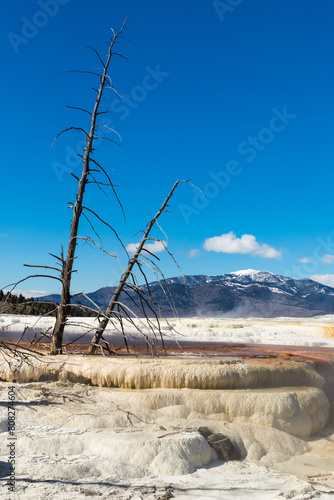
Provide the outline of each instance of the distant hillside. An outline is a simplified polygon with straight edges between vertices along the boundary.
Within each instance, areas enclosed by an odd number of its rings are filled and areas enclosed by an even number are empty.
[[[46,314],[52,316],[56,315],[55,305],[59,300],[59,296],[52,296],[55,300],[46,300],[42,298],[37,299],[35,298],[25,298],[21,293],[19,296],[9,293],[10,292],[5,293],[0,289],[0,314],[8,314],[13,315],[17,314],[24,315],[36,315],[38,316]],[[87,311],[77,306],[72,306],[69,312],[69,316],[92,316],[93,312]]]
[[[177,277],[166,279],[165,284],[154,282],[149,285],[155,301],[160,305],[166,316],[173,316],[173,310],[166,297],[166,286],[172,296],[179,317],[206,316],[246,317],[263,317],[267,318],[280,316],[297,317],[306,317],[325,314],[334,314],[334,289],[308,279],[296,280],[264,271],[245,270],[216,276],[197,275],[193,276]],[[105,310],[115,289],[114,287],[105,287],[86,295],[101,308]],[[133,302],[123,294],[120,299],[124,304],[133,309]],[[40,299],[55,302],[60,300],[60,295],[50,295]],[[85,297],[79,296],[75,299],[83,304],[92,305]],[[133,292],[129,291],[130,296],[135,299]],[[148,316],[152,316],[152,312],[148,311]],[[135,308],[134,313],[140,314]],[[143,286],[144,291],[148,288]]]

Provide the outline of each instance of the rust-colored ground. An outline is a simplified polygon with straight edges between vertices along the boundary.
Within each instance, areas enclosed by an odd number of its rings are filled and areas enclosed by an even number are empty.
[[[160,356],[183,356],[216,357],[238,357],[252,359],[280,359],[284,358],[310,360],[316,362],[334,363],[334,348],[330,347],[304,346],[289,346],[279,345],[228,343],[196,341],[180,341],[177,345],[176,341],[166,340],[164,350],[160,343],[155,346],[154,351],[141,340],[137,340],[130,343],[127,350],[123,343],[110,344],[110,350],[115,354],[119,356],[135,355],[140,356],[152,356],[152,354]],[[64,347],[64,353],[77,354],[81,355],[87,352],[88,344],[73,343]],[[48,344],[38,345],[37,351],[46,354],[48,351]],[[28,347],[28,343],[20,343],[20,347]],[[101,348],[96,351],[97,356],[102,354]],[[103,354],[108,355],[108,351],[103,348]]]

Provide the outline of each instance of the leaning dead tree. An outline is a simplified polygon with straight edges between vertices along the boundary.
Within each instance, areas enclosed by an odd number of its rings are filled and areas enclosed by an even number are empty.
[[[78,154],[82,159],[82,170],[81,177],[71,174],[78,181],[78,189],[75,203],[69,203],[73,211],[70,233],[66,255],[62,252],[60,256],[49,254],[59,262],[57,267],[39,265],[30,267],[42,268],[59,272],[59,277],[48,275],[34,275],[27,278],[36,277],[47,277],[59,280],[61,284],[61,297],[57,312],[56,320],[52,336],[50,354],[62,354],[63,335],[68,315],[68,309],[71,303],[71,286],[72,274],[77,271],[73,269],[76,250],[79,225],[82,215],[86,218],[94,231],[94,227],[89,218],[92,215],[112,230],[117,235],[113,228],[92,210],[83,204],[85,191],[87,184],[94,183],[103,190],[102,186],[110,186],[119,202],[115,189],[108,174],[99,162],[92,158],[95,139],[105,139],[115,143],[111,138],[97,136],[97,127],[104,127],[113,132],[105,123],[99,121],[99,116],[108,111],[100,111],[101,100],[106,89],[110,89],[118,95],[108,74],[108,70],[112,57],[116,55],[126,59],[126,58],[114,50],[116,42],[123,43],[118,40],[123,38],[122,34],[125,28],[127,19],[125,19],[119,31],[112,30],[112,35],[105,62],[98,52],[90,47],[96,54],[102,66],[100,72],[94,71],[85,71],[73,70],[73,72],[90,74],[99,77],[99,89],[92,88],[98,93],[93,107],[93,111],[89,111],[80,107],[67,106],[70,108],[82,111],[90,115],[90,127],[88,131],[81,127],[70,127],[60,132],[55,140],[62,134],[69,131],[78,131],[84,134],[86,143],[83,155]],[[103,174],[107,180],[103,182],[96,179],[96,172]]]
[[[161,214],[165,212],[169,202],[175,190],[180,183],[189,181],[180,180],[175,182],[171,190],[153,219],[149,222],[140,242],[137,247],[133,257],[129,260],[128,265],[121,278],[116,288],[107,308],[91,342],[88,352],[88,354],[94,354],[109,322],[114,324],[113,318],[122,326],[124,319],[127,320],[138,330],[142,333],[142,331],[132,319],[134,315],[133,310],[120,301],[121,292],[131,298],[135,306],[139,309],[151,328],[155,337],[157,328],[163,344],[163,338],[157,311],[164,313],[152,296],[143,266],[146,264],[158,277],[158,273],[163,277],[162,271],[153,259],[159,259],[155,254],[145,249],[145,245],[149,240],[159,241],[169,253],[171,255],[163,241],[159,239],[149,237],[151,231],[155,225],[159,226],[158,221]],[[133,270],[136,265],[146,282],[146,290],[139,286]],[[147,309],[154,315],[157,321],[154,325],[150,320],[147,313]],[[133,292],[132,296],[124,289],[129,288]],[[126,335],[122,327],[122,333],[126,342]],[[133,296],[138,299],[136,303]]]

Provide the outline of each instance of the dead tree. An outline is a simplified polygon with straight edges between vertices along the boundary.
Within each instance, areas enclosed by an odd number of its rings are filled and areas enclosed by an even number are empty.
[[[77,244],[79,239],[92,243],[102,251],[116,258],[116,256],[106,251],[103,246],[87,236],[83,237],[78,234],[80,220],[82,216],[87,220],[93,231],[101,241],[89,217],[93,216],[113,231],[120,243],[124,247],[113,227],[95,212],[83,204],[85,191],[88,184],[93,183],[103,190],[103,186],[110,186],[124,214],[122,206],[115,191],[115,187],[104,167],[93,156],[95,140],[103,138],[113,142],[110,138],[97,136],[98,127],[105,127],[114,133],[105,123],[99,123],[99,116],[108,111],[100,111],[101,100],[105,90],[109,89],[117,93],[108,74],[109,65],[114,55],[127,58],[114,51],[115,43],[123,43],[127,39],[122,34],[126,26],[126,18],[118,32],[112,31],[112,38],[109,45],[105,63],[96,50],[92,49],[96,54],[102,66],[101,71],[84,71],[74,70],[74,72],[91,74],[99,78],[100,83],[98,89],[93,88],[97,93],[92,113],[86,109],[70,106],[68,107],[82,111],[90,116],[90,127],[88,131],[81,127],[72,126],[60,132],[55,140],[62,134],[69,131],[78,131],[84,134],[86,143],[84,154],[78,154],[82,159],[82,170],[81,177],[71,174],[78,181],[78,189],[75,203],[69,203],[73,211],[70,233],[66,255],[62,249],[60,256],[49,254],[59,262],[57,266],[28,265],[28,267],[44,268],[48,271],[55,271],[60,274],[56,276],[49,274],[37,274],[29,276],[14,284],[14,288],[20,283],[31,278],[46,277],[58,280],[61,284],[61,299],[57,311],[55,326],[51,335],[51,342],[50,355],[62,354],[64,329],[67,323],[71,301],[75,296],[71,294],[71,286],[72,274],[77,271],[73,268]],[[155,217],[150,221],[134,255],[129,261],[126,271],[124,272],[112,298],[106,312],[102,311],[95,303],[91,309],[84,303],[85,308],[96,312],[99,321],[99,325],[89,348],[89,354],[93,354],[102,338],[110,353],[109,345],[103,338],[103,334],[109,322],[122,334],[127,347],[127,339],[124,327],[124,321],[129,321],[144,337],[149,345],[148,335],[132,320],[136,315],[134,309],[119,301],[121,293],[125,294],[142,313],[146,320],[146,325],[155,340],[157,331],[160,336],[163,345],[163,339],[158,316],[166,316],[154,299],[151,293],[144,269],[145,264],[153,271],[159,280],[159,275],[164,280],[163,274],[156,262],[159,258],[144,247],[148,240],[163,241],[149,236],[152,229],[156,224],[159,228],[158,219],[166,210],[169,201],[179,183],[188,181],[177,181],[174,185]],[[135,265],[146,282],[146,289],[140,286],[133,270]],[[173,301],[166,287],[161,286],[172,307]],[[156,320],[156,324],[147,316],[146,310],[150,311]],[[103,182],[96,178],[96,174],[102,174],[105,178]],[[136,304],[132,294],[138,299]],[[172,256],[166,246],[166,251]],[[152,344],[152,352],[155,350]]]
[[[78,182],[78,190],[75,203],[71,205],[73,212],[70,234],[66,256],[56,257],[62,268],[53,268],[60,272],[62,287],[60,304],[58,308],[55,326],[53,331],[50,354],[54,355],[62,353],[62,345],[64,329],[68,315],[68,308],[71,302],[71,294],[70,290],[73,271],[73,265],[75,257],[79,224],[82,215],[88,218],[87,213],[92,214],[100,220],[102,219],[94,212],[83,205],[84,193],[90,178],[94,180],[97,185],[101,185],[101,183],[95,180],[92,172],[97,170],[105,174],[108,180],[108,183],[114,191],[114,187],[108,175],[102,166],[92,158],[94,140],[100,138],[96,136],[96,130],[98,126],[103,126],[108,127],[102,123],[98,123],[98,116],[106,111],[99,111],[101,100],[105,89],[110,89],[117,93],[108,74],[109,65],[113,55],[121,55],[114,51],[114,47],[120,37],[125,29],[126,19],[125,19],[120,30],[117,32],[112,31],[113,35],[109,46],[107,58],[105,63],[95,49],[93,49],[102,65],[102,73],[86,71],[81,72],[98,76],[100,80],[100,84],[98,89],[93,89],[98,92],[92,113],[82,108],[76,108],[89,114],[91,118],[90,130],[88,132],[82,128],[75,127],[71,127],[62,131],[57,137],[64,132],[71,130],[79,130],[85,135],[86,145],[83,156],[81,154],[83,167],[80,179],[72,174]],[[94,170],[90,166],[92,162],[94,166]]]
[[[165,212],[169,201],[179,183],[190,181],[176,181],[168,195],[159,210],[154,217],[148,224],[143,236],[132,258],[129,260],[128,265],[119,282],[110,301],[106,312],[102,313],[103,317],[97,329],[89,347],[88,354],[94,354],[98,345],[109,322],[114,323],[113,318],[122,325],[124,319],[129,320],[142,334],[142,332],[130,317],[134,316],[133,311],[119,301],[121,294],[127,287],[134,291],[140,304],[133,303],[140,309],[152,331],[154,336],[156,336],[155,326],[149,319],[146,313],[147,307],[151,311],[157,320],[158,333],[160,334],[163,344],[163,338],[161,334],[160,324],[156,313],[156,309],[164,315],[159,306],[154,300],[150,292],[150,288],[146,278],[146,275],[142,268],[142,264],[147,264],[153,271],[157,271],[163,276],[159,267],[154,263],[153,258],[157,259],[157,256],[145,249],[145,245],[149,240],[162,241],[155,238],[150,238],[149,235],[153,227],[158,224],[158,220],[161,214]],[[135,265],[137,265],[146,283],[147,293],[137,283],[133,270]],[[140,259],[144,251],[151,256],[145,259],[150,262],[150,264]],[[122,333],[126,344],[126,336],[122,326]],[[169,254],[171,255],[166,246],[164,245]],[[132,284],[129,280],[132,279]]]
[[[49,274],[37,274],[29,276],[15,283],[11,291],[20,283],[30,278],[45,277],[57,280],[61,283],[61,299],[57,311],[56,320],[52,335],[51,342],[50,355],[62,354],[63,335],[71,303],[71,288],[72,274],[77,271],[73,269],[77,245],[79,224],[82,216],[87,220],[92,229],[96,233],[94,226],[89,217],[93,216],[112,230],[120,242],[118,235],[111,225],[105,221],[95,212],[83,204],[86,187],[91,182],[104,191],[103,186],[109,186],[112,190],[123,210],[110,177],[103,166],[93,156],[95,140],[102,139],[117,143],[108,137],[97,135],[98,127],[104,127],[112,132],[117,133],[104,123],[99,121],[99,116],[109,111],[100,111],[101,100],[106,89],[110,89],[118,95],[108,74],[109,65],[113,56],[119,56],[127,60],[127,58],[115,50],[115,44],[120,43],[124,44],[124,40],[128,40],[122,34],[126,27],[127,18],[125,19],[119,31],[115,32],[112,28],[112,37],[108,45],[107,56],[105,62],[94,48],[90,47],[96,54],[102,67],[95,71],[89,71],[71,70],[74,72],[92,75],[99,78],[99,88],[93,88],[97,95],[92,112],[80,107],[68,106],[73,109],[82,111],[90,116],[90,127],[88,131],[81,127],[72,126],[63,130],[56,136],[55,141],[62,133],[70,131],[77,131],[85,135],[85,148],[83,154],[77,155],[82,158],[82,172],[80,178],[71,173],[78,183],[77,193],[75,203],[68,204],[73,210],[70,233],[66,255],[65,256],[62,249],[60,256],[49,254],[58,261],[56,266],[34,265],[25,266],[45,269],[49,272],[54,271],[60,274],[56,276]],[[101,173],[104,177],[104,183],[95,177]],[[88,238],[81,238],[87,241],[93,241]]]

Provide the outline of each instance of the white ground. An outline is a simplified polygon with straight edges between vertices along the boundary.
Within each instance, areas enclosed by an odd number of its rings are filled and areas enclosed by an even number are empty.
[[[334,347],[334,316],[328,315],[311,318],[277,318],[272,320],[251,318],[252,319],[193,318],[171,319],[168,325],[162,320],[162,329],[167,337],[186,340],[201,340],[240,343],[254,343],[313,346],[327,346]],[[13,331],[22,331],[27,326],[31,332],[51,331],[54,324],[54,318],[45,317],[40,319],[32,316],[16,316],[2,315],[0,319],[0,330]],[[93,331],[97,323],[94,318],[72,318],[66,329],[67,333]],[[135,337],[139,334],[134,328],[129,326],[126,331]],[[108,329],[105,334],[118,334],[114,329]]]
[[[1,498],[36,500],[41,499],[69,500],[97,497],[101,498],[162,500],[170,498],[207,499],[307,499],[320,498],[330,500],[334,492],[333,459],[333,433],[328,428],[313,442],[307,442],[275,429],[260,425],[219,420],[213,415],[209,416],[198,412],[186,412],[186,405],[166,406],[153,410],[133,401],[129,391],[87,387],[79,384],[39,382],[20,384],[17,394],[17,447],[17,495],[5,496]],[[230,437],[247,455],[244,461],[221,462],[205,440],[196,430],[200,425],[207,425],[216,432],[221,432]],[[7,460],[6,445],[6,431],[1,446],[0,467]],[[8,383],[3,383],[0,400],[6,401]],[[2,431],[6,430],[6,415],[0,425]],[[291,472],[309,481],[286,474],[291,468]]]
[[[156,360],[111,360],[100,357],[95,365],[83,357],[64,356],[42,365],[37,362],[39,373],[44,373],[46,380],[50,369],[59,374],[59,365],[65,376],[58,382],[34,381],[34,368],[23,368],[22,382],[16,383],[16,452],[17,478],[15,494],[7,492],[4,475],[8,458],[7,407],[2,402],[8,402],[9,381],[0,384],[0,433],[0,474],[3,491],[0,496],[7,500],[65,500],[93,498],[129,500],[208,499],[261,499],[332,500],[334,492],[334,429],[325,425],[328,413],[328,402],[321,388],[322,382],[311,363],[292,362],[287,369],[263,373],[254,367],[246,368],[237,359],[229,360],[222,367],[213,359],[207,369],[202,361],[178,360],[159,364]],[[172,322],[180,333],[188,338],[240,342],[261,342],[267,344],[334,345],[334,317],[324,317],[304,320],[239,320],[191,318]],[[203,425],[230,438],[243,452],[245,460],[222,463],[197,429]],[[18,330],[17,320],[32,327],[37,318],[17,317],[0,317],[0,324],[13,331]],[[264,389],[262,384],[270,375],[286,386],[286,378],[291,377],[291,388]],[[101,385],[118,383],[118,387],[144,387],[140,389],[120,389],[82,385],[74,381],[85,375],[89,381]],[[243,383],[237,390],[221,390],[232,376]],[[0,378],[6,379],[16,368],[1,361]],[[52,325],[52,320],[43,318],[35,327],[37,332]],[[306,388],[300,387],[300,376],[305,382]],[[165,324],[166,334],[171,332]]]

